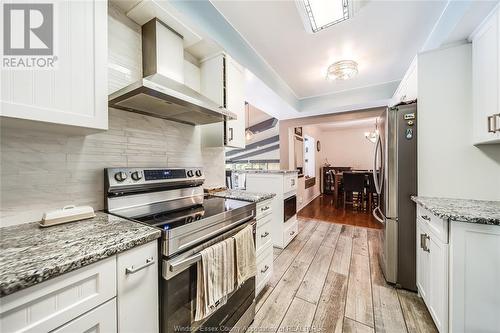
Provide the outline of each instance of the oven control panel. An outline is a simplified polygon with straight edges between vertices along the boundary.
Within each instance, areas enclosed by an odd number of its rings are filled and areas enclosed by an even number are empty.
[[[176,182],[181,182],[193,180],[204,181],[205,177],[202,168],[109,168],[105,170],[105,176],[110,187],[111,186],[118,186],[156,184]]]

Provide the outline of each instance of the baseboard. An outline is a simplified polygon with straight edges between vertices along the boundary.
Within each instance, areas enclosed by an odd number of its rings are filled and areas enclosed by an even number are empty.
[[[315,199],[321,195],[321,192],[319,192],[308,201],[299,208],[297,212],[301,212],[299,211],[301,210],[305,207]]]

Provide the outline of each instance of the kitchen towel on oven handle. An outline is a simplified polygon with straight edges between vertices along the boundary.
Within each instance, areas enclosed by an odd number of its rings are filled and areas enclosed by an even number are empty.
[[[254,240],[253,235],[253,226],[249,225],[239,232],[233,237],[235,241],[236,257],[236,280],[239,288],[246,280],[256,275],[256,257]]]

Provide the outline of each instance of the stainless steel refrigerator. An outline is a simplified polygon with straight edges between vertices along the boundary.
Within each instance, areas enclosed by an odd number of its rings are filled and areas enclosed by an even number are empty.
[[[414,102],[409,104],[400,105],[386,109],[384,113],[378,118],[378,132],[374,157],[374,180],[379,198],[379,205],[373,210],[373,215],[383,226],[383,231],[380,235],[382,244],[379,259],[382,270],[387,281],[405,289],[416,290],[416,208],[410,197],[417,194],[417,104]]]

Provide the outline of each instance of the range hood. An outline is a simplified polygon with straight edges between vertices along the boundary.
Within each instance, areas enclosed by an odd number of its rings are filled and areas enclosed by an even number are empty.
[[[142,26],[142,41],[143,79],[119,90],[108,96],[108,103],[109,107],[169,120],[195,125],[215,123],[231,119],[236,119],[236,115],[184,84],[184,54],[182,36],[155,18]]]

